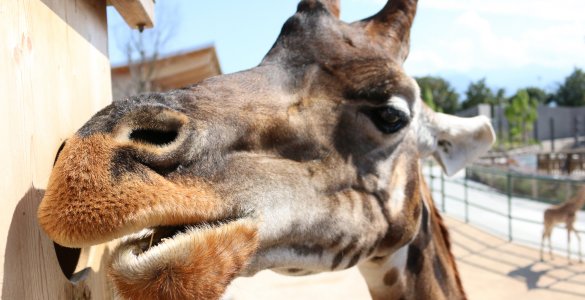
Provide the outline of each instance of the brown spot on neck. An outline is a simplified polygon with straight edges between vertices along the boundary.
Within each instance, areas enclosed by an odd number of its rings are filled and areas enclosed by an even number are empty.
[[[383,281],[385,285],[390,286],[394,285],[397,281],[399,276],[399,271],[394,267],[384,275]]]

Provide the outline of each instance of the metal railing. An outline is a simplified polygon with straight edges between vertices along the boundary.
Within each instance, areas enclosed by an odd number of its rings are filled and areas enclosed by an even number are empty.
[[[449,178],[443,175],[435,163],[427,161],[424,173],[429,182],[429,186],[435,199],[439,201],[438,205],[443,213],[450,214],[448,203],[458,203],[462,207],[464,222],[475,224],[478,220],[473,218],[470,213],[470,209],[475,210],[477,216],[485,217],[485,212],[504,219],[507,224],[505,232],[502,232],[502,220],[496,220],[500,228],[488,228],[497,230],[489,230],[498,234],[507,236],[508,241],[516,240],[525,243],[540,246],[540,239],[527,240],[520,236],[515,236],[514,226],[523,227],[521,223],[543,226],[543,213],[545,208],[541,205],[538,209],[532,208],[531,216],[521,216],[513,209],[519,205],[530,205],[529,202],[536,203],[558,204],[566,200],[568,196],[572,196],[579,185],[585,184],[583,180],[564,179],[538,175],[516,173],[512,171],[478,166],[471,166],[465,169],[465,175],[454,178]],[[481,197],[499,198],[499,207],[490,205],[490,201],[471,201],[470,192]],[[576,228],[578,234],[585,233],[582,229]],[[567,249],[555,246],[555,250]],[[564,225],[556,225],[560,228],[565,228]],[[522,185],[521,189],[514,185]],[[450,192],[451,189],[457,193]],[[542,232],[538,232],[539,237]]]

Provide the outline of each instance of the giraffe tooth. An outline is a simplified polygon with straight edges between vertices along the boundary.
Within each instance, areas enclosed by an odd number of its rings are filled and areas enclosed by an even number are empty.
[[[154,236],[154,231],[152,232],[151,233],[149,245],[147,249],[150,249],[152,247]]]

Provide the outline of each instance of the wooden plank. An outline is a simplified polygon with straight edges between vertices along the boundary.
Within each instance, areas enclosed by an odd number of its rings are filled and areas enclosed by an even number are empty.
[[[83,263],[93,269],[76,286],[64,276],[58,263],[53,243],[41,230],[36,220],[36,211],[48,179],[56,151],[63,140],[71,135],[92,115],[111,101],[111,85],[109,61],[107,55],[107,26],[105,2],[101,0],[15,0],[11,1],[0,1],[0,28],[10,28],[0,31],[0,87],[3,94],[0,100],[0,208],[0,299],[87,299],[89,294],[92,299],[107,299],[111,297],[102,266],[107,260],[108,247],[100,246],[90,251]]]
[[[136,28],[140,29],[141,25],[144,28],[151,28],[155,25],[155,21],[154,0],[110,0],[110,2],[116,9],[130,27],[136,29]]]

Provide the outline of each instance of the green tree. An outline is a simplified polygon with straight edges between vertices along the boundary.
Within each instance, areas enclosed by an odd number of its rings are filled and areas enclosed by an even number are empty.
[[[487,86],[485,82],[485,77],[475,82],[471,82],[468,87],[465,93],[466,99],[461,103],[462,109],[470,108],[481,104],[494,104],[497,100],[494,94],[491,89]],[[502,97],[503,95],[503,89],[502,91]]]
[[[526,90],[519,90],[510,100],[504,111],[507,120],[509,125],[509,133],[512,141],[520,141],[527,142],[529,132],[532,131],[533,122],[538,118],[537,109],[539,103],[536,98],[531,98]]]
[[[575,68],[572,74],[565,78],[564,83],[560,85],[558,89],[554,95],[554,100],[558,105],[563,106],[580,106],[585,105],[585,72],[579,68]]]
[[[431,88],[427,86],[424,87],[421,87],[421,97],[426,104],[433,110],[435,111],[442,112],[442,111],[439,107],[438,109],[433,99],[433,96]]]
[[[536,100],[539,104],[543,104],[547,103],[547,102],[551,96],[547,92],[542,89],[538,87],[527,87],[525,89],[528,94],[530,98]]]
[[[416,78],[417,82],[421,89],[421,96],[426,103],[436,111],[448,113],[455,113],[459,107],[459,96],[458,94],[448,81],[440,77],[430,76]]]
[[[488,103],[493,105],[496,106],[507,103],[507,99],[505,95],[505,89],[503,88],[499,88],[492,99],[488,99],[489,102]]]

